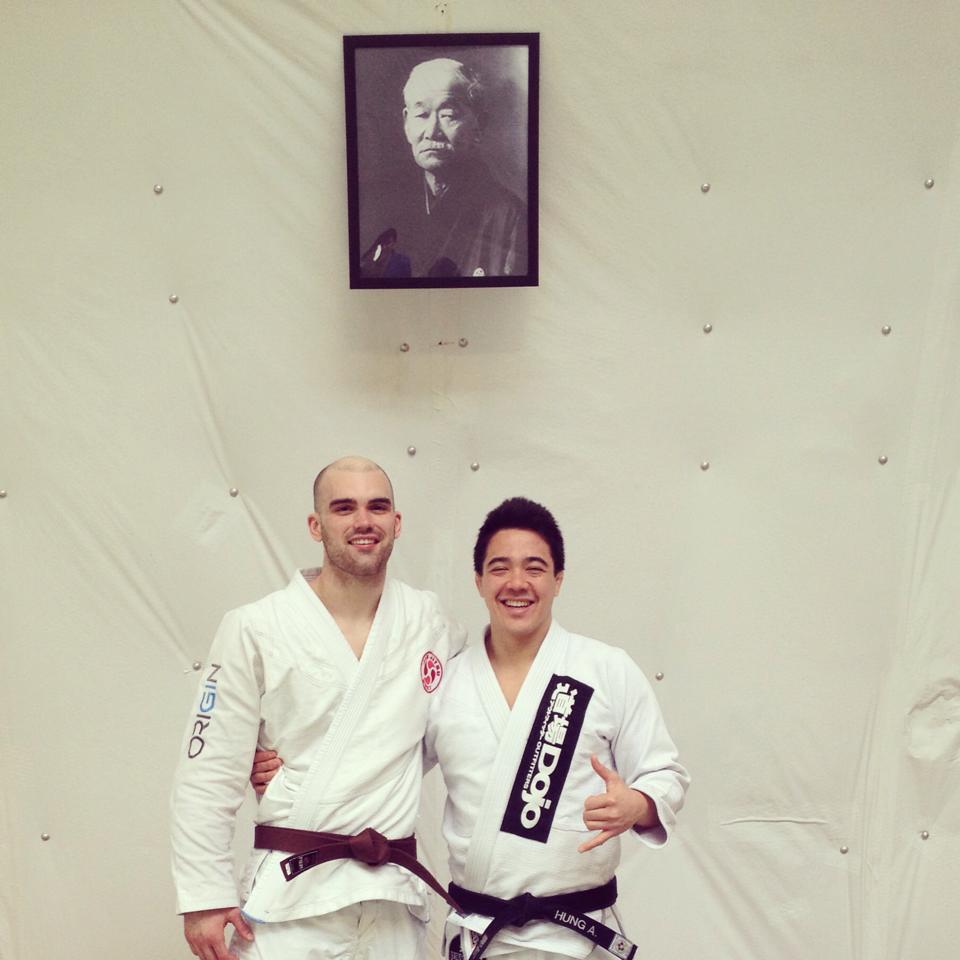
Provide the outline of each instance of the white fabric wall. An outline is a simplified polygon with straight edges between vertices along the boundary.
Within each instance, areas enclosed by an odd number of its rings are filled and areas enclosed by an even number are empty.
[[[823,960],[942,960],[955,952],[960,851],[960,670],[958,664],[960,529],[960,7],[951,2],[605,2],[222,0],[64,2],[0,1],[0,261],[3,277],[0,432],[2,798],[0,802],[0,956],[7,960],[186,957],[167,869],[167,793],[182,726],[212,631],[224,610],[263,594],[318,557],[303,525],[316,468],[353,450],[380,460],[392,474],[406,522],[393,573],[440,592],[474,631],[484,622],[468,566],[473,535],[485,511],[509,494],[532,495],[554,509],[568,537],[568,572],[557,612],[566,626],[627,648],[651,677],[695,781],[674,843],[656,854],[631,844],[621,875],[625,913],[645,960],[819,957]],[[347,289],[342,34],[505,30],[541,32],[541,287],[534,289],[352,292]],[[425,796],[423,848],[440,871],[444,854],[432,830],[443,798],[436,779]]]

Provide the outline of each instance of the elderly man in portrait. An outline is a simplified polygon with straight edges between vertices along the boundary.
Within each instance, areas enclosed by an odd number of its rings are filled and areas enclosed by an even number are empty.
[[[494,178],[481,156],[485,122],[484,89],[476,76],[463,62],[439,57],[414,66],[403,89],[403,129],[413,155],[409,178],[404,171],[390,182],[361,189],[362,273],[366,276],[457,277],[514,276],[527,274],[527,211],[524,203]]]

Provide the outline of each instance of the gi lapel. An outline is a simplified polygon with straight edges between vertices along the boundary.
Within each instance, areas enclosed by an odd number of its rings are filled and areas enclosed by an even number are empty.
[[[387,580],[361,657],[356,670],[324,738],[318,745],[313,761],[305,776],[286,826],[299,829],[322,830],[322,824],[316,823],[317,811],[324,801],[325,787],[332,779],[342,755],[367,708],[376,684],[376,679],[391,635],[394,631],[401,602],[399,589],[395,581]],[[345,638],[342,646],[348,650]]]
[[[562,663],[567,644],[567,633],[554,620],[524,681],[512,710],[508,708],[483,644],[470,648],[467,655],[473,654],[472,673],[476,683],[478,696],[498,743],[496,758],[490,771],[481,809],[478,814],[464,868],[464,887],[483,892],[490,869],[496,839],[501,830],[505,812],[526,746],[545,688],[558,664]]]

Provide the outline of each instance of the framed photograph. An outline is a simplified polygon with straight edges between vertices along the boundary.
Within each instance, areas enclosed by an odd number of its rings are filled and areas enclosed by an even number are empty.
[[[538,285],[538,33],[344,36],[348,186],[349,266],[350,288],[393,288],[531,286]]]

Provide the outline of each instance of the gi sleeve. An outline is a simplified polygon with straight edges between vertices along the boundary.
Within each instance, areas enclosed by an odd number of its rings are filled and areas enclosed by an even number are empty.
[[[179,913],[238,905],[232,846],[236,814],[244,798],[260,727],[260,702],[263,691],[263,668],[254,633],[243,622],[242,609],[228,613],[220,624],[204,667],[182,744],[171,799],[172,866]]]
[[[690,780],[688,772],[679,761],[677,749],[667,729],[658,703],[649,681],[627,653],[618,649],[616,669],[609,679],[614,688],[618,690],[618,702],[622,710],[619,728],[611,744],[616,769],[628,786],[650,796],[656,807],[660,823],[649,828],[637,826],[633,829],[644,843],[654,848],[666,843],[683,803]]]
[[[431,697],[428,710],[427,723],[422,745],[423,773],[429,772],[437,763],[435,718],[441,702],[445,694],[452,660],[461,654],[466,643],[467,633],[464,627],[457,621],[447,615],[434,594],[429,594],[433,603],[431,626],[431,634],[433,646],[441,658],[443,673],[439,687]]]
[[[437,729],[434,721],[437,708],[440,698],[438,697],[431,702],[428,712],[427,724],[422,744],[422,751],[423,773],[429,772],[438,762],[438,756],[436,750],[436,737]]]

